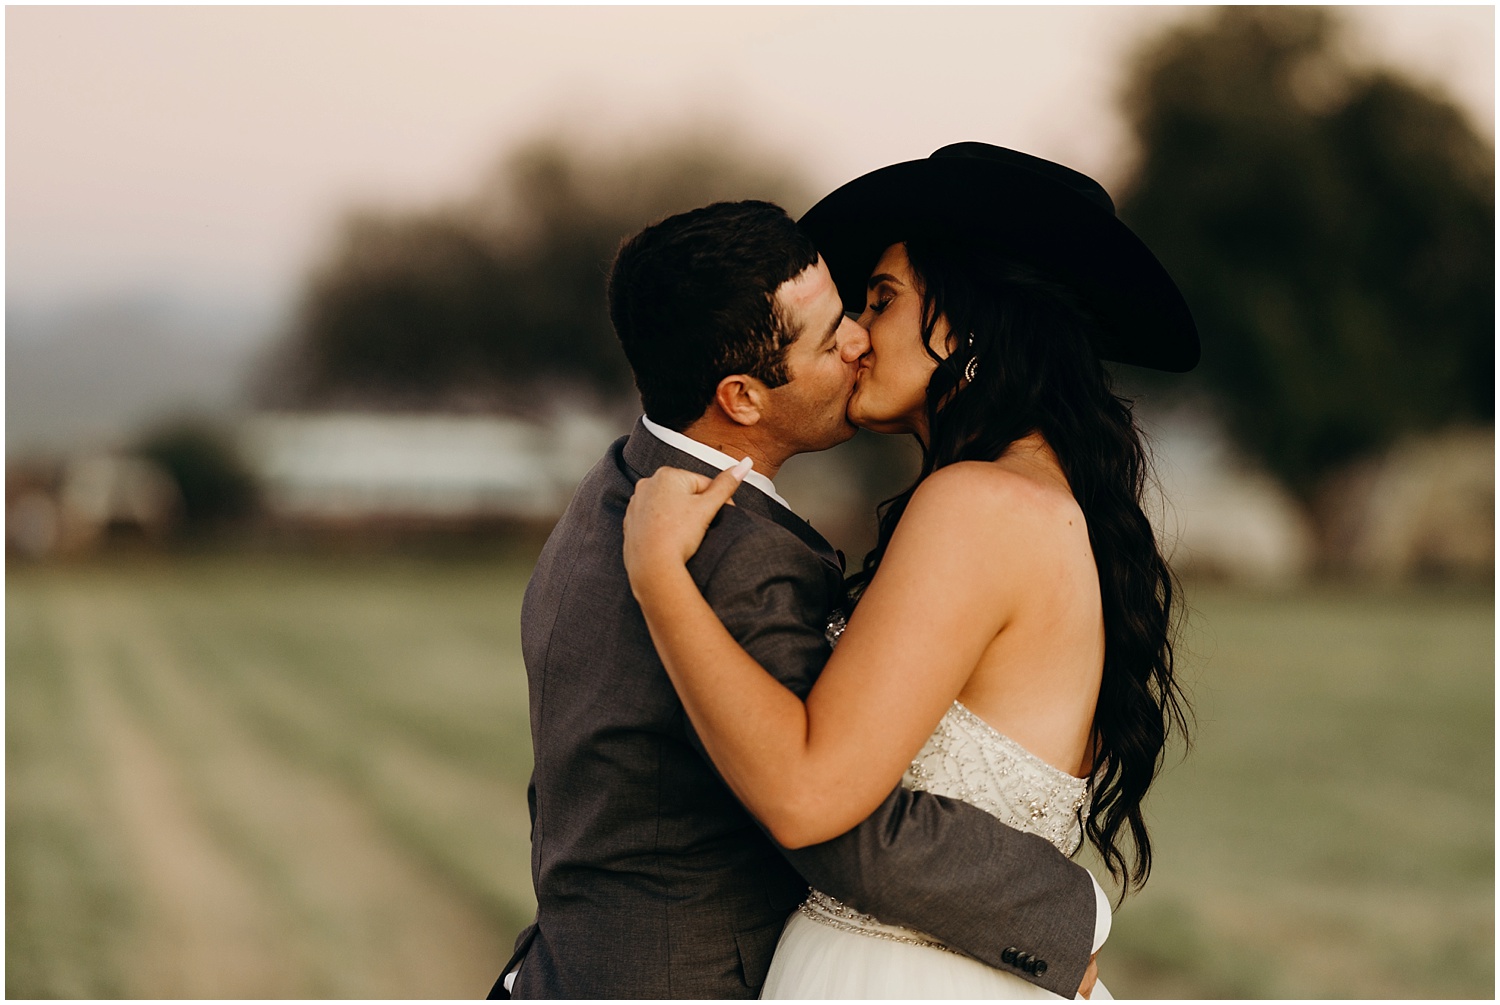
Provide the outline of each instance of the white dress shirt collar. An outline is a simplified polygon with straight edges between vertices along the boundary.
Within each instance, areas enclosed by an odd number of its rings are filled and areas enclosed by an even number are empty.
[[[659,425],[643,415],[642,422],[647,430],[666,444],[691,455],[722,471],[732,467],[739,460],[684,434]],[[746,475],[745,482],[755,487],[789,510],[790,506],[777,492],[771,479],[753,469]]]

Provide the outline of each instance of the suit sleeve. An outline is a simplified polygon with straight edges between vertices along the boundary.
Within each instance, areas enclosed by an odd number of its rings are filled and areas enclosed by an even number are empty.
[[[989,814],[961,801],[897,787],[865,821],[829,843],[781,851],[810,885],[882,921],[920,930],[986,963],[1069,998],[1075,995],[1089,961],[1097,907],[1092,878],[1043,838],[1008,827]],[[841,588],[815,555],[780,528],[746,528],[733,517],[721,530],[715,548],[704,548],[690,565],[707,599],[731,633],[759,663],[799,696],[806,696],[829,654],[821,623]],[[1045,963],[1044,972],[1033,975],[1010,961],[1018,951]],[[707,757],[689,725],[690,741]]]

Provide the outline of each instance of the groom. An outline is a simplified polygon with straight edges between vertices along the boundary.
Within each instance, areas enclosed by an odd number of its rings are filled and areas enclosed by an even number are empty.
[[[666,464],[712,475],[749,455],[755,466],[688,567],[728,630],[766,669],[799,695],[806,695],[828,655],[826,619],[843,602],[842,563],[824,539],[786,505],[770,480],[789,456],[836,445],[854,434],[843,413],[868,335],[846,316],[831,277],[810,242],[780,208],[764,202],[721,203],[669,218],[635,235],[619,252],[610,281],[610,314],[641,393],[645,416],[587,475],[541,553],[522,605],[522,645],[528,674],[535,767],[529,791],[537,913],[490,995],[529,998],[757,998],[783,923],[812,885],[862,912],[933,935],[958,950],[1068,998],[1081,988],[1109,909],[1087,871],[1067,860],[1042,838],[1010,829],[979,809],[944,797],[896,788],[866,822],[826,844],[791,851],[775,845],[714,772],[657,657],[622,564],[622,517],[636,481]],[[739,522],[734,533],[715,533],[727,519]]]

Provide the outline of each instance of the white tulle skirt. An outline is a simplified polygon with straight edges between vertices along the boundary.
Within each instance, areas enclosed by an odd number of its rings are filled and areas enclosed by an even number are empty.
[[[1011,974],[988,967],[976,960],[937,948],[893,941],[835,928],[809,918],[799,911],[792,915],[782,933],[760,996],[764,999],[1059,999],[1056,995]],[[1092,1000],[1113,998],[1100,982],[1095,988]]]

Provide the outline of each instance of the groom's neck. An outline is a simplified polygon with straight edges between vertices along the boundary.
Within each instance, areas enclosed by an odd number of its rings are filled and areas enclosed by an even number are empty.
[[[751,457],[756,471],[773,480],[788,456],[784,446],[777,443],[767,442],[768,437],[755,426],[742,425],[710,410],[705,415],[682,430],[684,435],[736,459]]]

